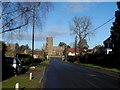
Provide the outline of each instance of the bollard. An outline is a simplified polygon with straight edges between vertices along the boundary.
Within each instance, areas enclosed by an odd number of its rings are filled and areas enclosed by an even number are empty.
[[[15,88],[15,90],[19,90],[19,83],[16,83]]]
[[[32,73],[30,73],[29,80],[32,80]]]

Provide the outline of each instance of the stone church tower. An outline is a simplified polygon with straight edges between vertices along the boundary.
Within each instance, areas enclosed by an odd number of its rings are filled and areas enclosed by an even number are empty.
[[[47,55],[52,55],[53,49],[53,37],[47,37],[46,40],[46,52],[49,54]]]
[[[53,37],[47,37],[46,40],[46,44],[45,53],[46,51],[48,55],[51,56],[61,56],[63,54],[64,48],[64,47],[57,46],[53,46]]]

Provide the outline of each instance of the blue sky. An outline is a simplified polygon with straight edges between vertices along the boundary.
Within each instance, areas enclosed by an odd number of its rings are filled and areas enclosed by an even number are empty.
[[[115,12],[117,9],[116,3],[114,2],[75,2],[77,3],[71,2],[53,2],[53,4],[54,8],[48,13],[44,23],[43,26],[42,30],[38,30],[38,28],[34,28],[36,29],[35,38],[35,48],[41,48],[44,46],[42,45],[46,43],[46,37],[54,37],[54,44],[56,47],[59,43],[60,42],[64,42],[68,44],[69,45],[74,42],[74,38],[75,36],[70,34],[71,31],[70,30],[69,23],[72,22],[72,18],[75,16],[86,16],[90,17],[92,22],[92,26],[91,30],[95,30],[94,29],[102,24],[111,18],[114,17]],[[104,26],[100,28],[95,32],[94,31],[94,35],[91,36],[90,41],[87,37],[87,41],[90,48],[92,48],[97,45],[103,45],[103,41],[110,36],[110,29],[114,20],[114,19],[108,23]],[[13,41],[21,44],[28,44],[31,48],[31,37],[30,32],[27,33],[22,36],[24,37],[22,40],[18,41]],[[12,40],[11,42],[13,42]]]
[[[102,2],[92,3],[94,2],[78,3],[79,2],[75,3],[71,2],[72,3],[60,3],[56,2],[58,3],[53,3],[54,7],[54,10],[48,13],[50,14],[47,15],[46,24],[44,26],[43,32],[48,33],[49,36],[53,36],[54,38],[54,45],[58,45],[61,41],[66,43],[70,45],[74,42],[74,36],[70,35],[70,32],[69,23],[72,22],[72,18],[75,16],[86,16],[91,17],[92,23],[92,30],[94,29],[108,20],[113,17],[115,12],[117,9],[116,4],[113,2]],[[108,23],[104,26],[100,28],[95,32],[94,31],[94,36],[91,36],[90,41],[88,38],[88,43],[90,48],[92,48],[96,45],[102,45],[104,40],[110,36],[110,27],[112,26],[112,22],[115,20],[112,20],[112,21]]]

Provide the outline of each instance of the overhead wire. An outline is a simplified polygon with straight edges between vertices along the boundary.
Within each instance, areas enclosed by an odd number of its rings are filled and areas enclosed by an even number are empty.
[[[115,18],[115,16],[113,17],[104,23],[97,27],[98,28],[93,29],[93,31],[95,31],[103,26]]]

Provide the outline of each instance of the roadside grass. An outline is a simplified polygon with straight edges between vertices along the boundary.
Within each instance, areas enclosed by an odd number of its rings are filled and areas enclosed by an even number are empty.
[[[20,76],[9,78],[11,79],[6,80],[2,82],[2,86],[3,90],[5,88],[15,88],[15,84],[18,83],[20,84],[20,88],[38,88],[38,81],[37,81],[34,79],[30,81],[29,79],[29,75],[18,75]],[[39,79],[38,76],[37,78]]]
[[[45,62],[41,62],[39,66],[37,66],[38,70],[40,68],[41,69],[45,69],[46,67],[49,63],[49,61],[43,61]]]
[[[23,90],[30,88],[40,88],[41,84],[40,86],[40,79],[42,78],[43,72],[46,67],[48,64],[49,63],[45,61],[43,62],[42,62],[36,66],[35,66],[34,70],[33,68],[29,68],[27,72],[25,74],[21,74],[21,75],[15,77],[15,76],[12,77],[6,80],[2,81],[2,88],[3,90],[7,88],[9,88],[10,90],[10,88],[14,89],[15,88],[15,84],[18,83],[20,84],[20,88]],[[32,72],[33,74],[33,79],[31,80],[29,80],[29,73]],[[26,67],[25,67],[23,68],[28,68]]]
[[[109,68],[96,65],[92,64],[87,64],[81,63],[79,64],[87,67],[89,67],[99,69],[106,70],[111,72],[120,73],[120,70],[119,70],[115,68]]]

